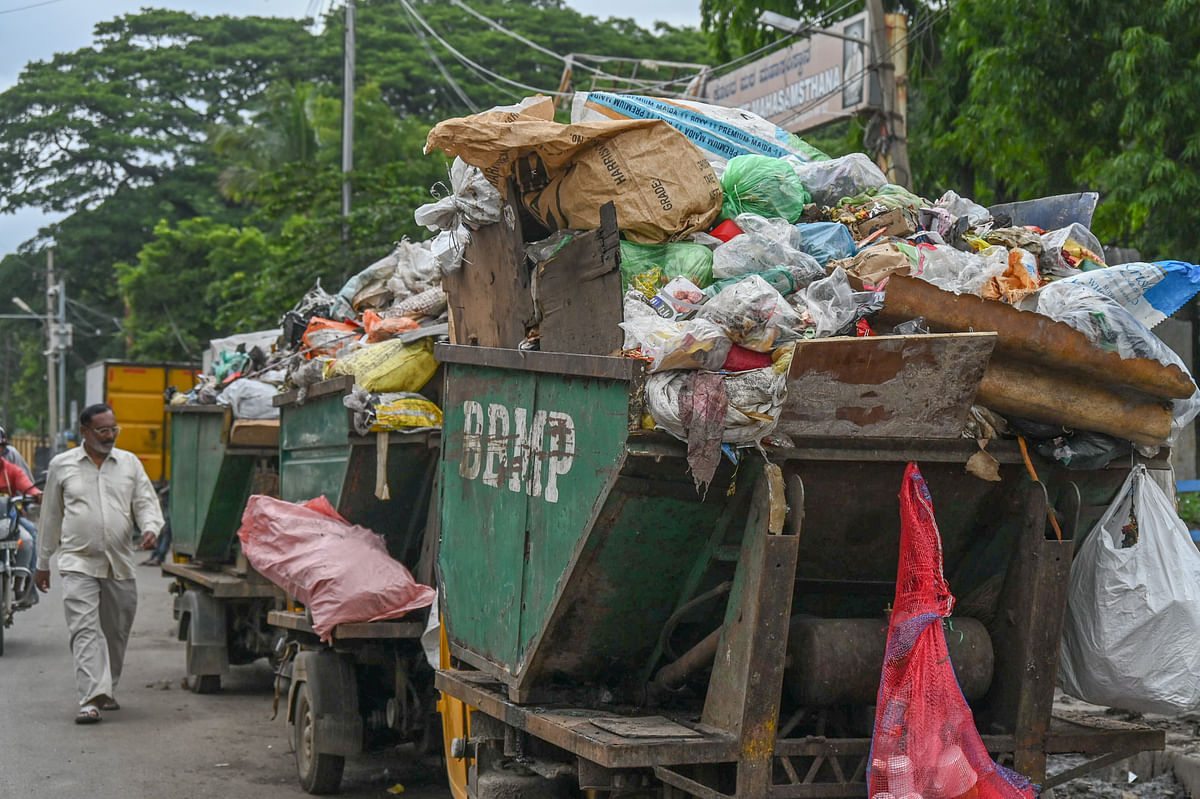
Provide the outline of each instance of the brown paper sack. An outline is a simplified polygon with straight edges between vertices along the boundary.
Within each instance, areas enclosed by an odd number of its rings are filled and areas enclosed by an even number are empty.
[[[438,149],[481,169],[490,182],[500,190],[508,178],[515,178],[524,206],[549,229],[594,229],[600,226],[599,207],[610,200],[615,203],[620,227],[632,241],[651,243],[679,239],[691,233],[709,229],[720,212],[722,194],[718,178],[700,150],[682,134],[661,120],[602,121],[564,125],[553,121],[553,104],[549,98],[527,98],[520,106],[442,121],[430,131],[425,150]]]

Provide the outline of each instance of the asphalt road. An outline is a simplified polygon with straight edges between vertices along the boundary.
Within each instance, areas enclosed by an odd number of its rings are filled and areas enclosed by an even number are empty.
[[[139,568],[139,606],[118,696],[123,709],[106,714],[99,725],[83,726],[73,724],[76,704],[72,663],[55,571],[52,589],[35,608],[17,614],[14,625],[5,632],[5,654],[0,659],[0,797],[84,797],[88,799],[158,799],[162,797],[283,799],[307,796],[299,787],[282,717],[272,721],[272,675],[265,662],[235,668],[223,680],[220,694],[199,696],[183,688],[183,644],[175,639],[168,583],[155,568]],[[417,762],[404,751],[390,751],[347,762],[342,795],[349,797],[394,797],[388,789],[402,784],[407,799],[449,799],[443,771],[435,764]]]

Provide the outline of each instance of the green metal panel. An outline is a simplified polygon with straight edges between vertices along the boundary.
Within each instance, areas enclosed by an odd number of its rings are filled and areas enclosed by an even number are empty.
[[[555,502],[546,490],[541,497],[527,495],[527,539],[523,581],[520,647],[524,652],[548,620],[559,581],[581,540],[589,531],[590,521],[606,500],[621,463],[628,426],[629,386],[628,382],[591,378],[537,374],[535,406],[552,414],[544,439],[536,449],[545,454],[546,467],[536,469],[555,482]],[[655,516],[652,507],[640,508],[646,515],[634,522],[635,534],[658,529],[657,525],[676,525],[669,512]],[[617,556],[616,569],[632,566],[624,556],[646,560],[646,551],[638,545],[650,543],[645,538]],[[641,520],[655,526],[640,526]]]
[[[342,401],[349,389],[310,393],[304,404],[289,403],[281,405],[280,497],[288,502],[302,502],[323,495],[347,519],[383,535],[390,555],[413,569],[420,554],[437,452],[437,433],[390,433],[386,459],[386,478],[391,499],[379,500],[375,495],[378,456],[376,434],[358,438],[351,428],[350,413]]]
[[[231,556],[243,509],[251,487],[255,457],[229,450],[223,442],[222,435],[226,421],[224,412],[171,412],[171,454],[172,462],[170,510],[173,544],[176,552],[199,561],[217,563],[227,561]]]
[[[300,502],[324,495],[334,507],[339,507],[344,480],[351,454],[348,440],[351,433],[349,413],[339,393],[309,399],[303,404],[287,404],[280,407],[280,498],[290,502]]]
[[[544,469],[534,474],[531,466],[543,466],[542,461],[513,458],[513,443],[521,426],[528,436],[535,413],[535,375],[499,369],[454,366],[447,369],[443,428],[445,456],[441,477],[442,549],[456,554],[440,563],[448,607],[455,608],[447,633],[494,662],[514,667],[519,654],[518,639],[520,627],[527,519],[526,491],[536,488],[541,496],[546,490]]]

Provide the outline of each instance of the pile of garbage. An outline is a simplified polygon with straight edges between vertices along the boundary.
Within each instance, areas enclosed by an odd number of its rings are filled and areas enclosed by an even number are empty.
[[[271,399],[282,390],[297,389],[301,403],[310,385],[341,374],[355,377],[354,391],[343,400],[355,412],[354,423],[357,433],[441,427],[442,413],[435,401],[419,393],[430,381],[438,367],[432,353],[434,338],[447,335],[446,296],[441,284],[441,271],[435,252],[436,240],[416,244],[402,239],[390,253],[350,278],[335,295],[316,284],[281,318],[279,328],[213,340],[205,357],[205,367],[193,390],[170,397],[171,404],[219,404],[229,406],[235,419],[278,419],[279,411]]]
[[[500,218],[501,194],[511,188],[526,230],[542,230],[525,246],[532,273],[572,237],[600,226],[600,207],[613,202],[620,230],[623,355],[646,361],[647,424],[688,442],[690,463],[698,485],[712,479],[723,446],[769,446],[786,398],[791,357],[796,341],[829,338],[998,330],[996,372],[982,386],[965,434],[985,438],[1010,431],[1030,438],[1041,453],[1074,468],[1095,468],[1135,447],[1147,454],[1172,439],[1200,410],[1200,398],[1185,364],[1150,331],[1200,291],[1200,266],[1182,262],[1107,264],[1101,243],[1087,227],[1093,206],[1043,229],[1019,203],[990,210],[949,190],[932,201],[891,183],[871,159],[861,152],[834,159],[751,113],[686,101],[578,92],[569,124],[554,122],[552,101],[541,96],[468,117],[445,120],[431,131],[426,148],[454,156],[454,196],[442,202],[439,215],[417,214],[439,234],[438,265],[446,274],[460,267],[473,230]],[[1021,380],[1010,379],[1012,358],[1021,364]]]

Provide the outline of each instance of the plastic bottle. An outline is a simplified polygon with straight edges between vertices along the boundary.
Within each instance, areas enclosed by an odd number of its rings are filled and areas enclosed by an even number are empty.
[[[907,755],[888,755],[886,767],[887,784],[892,793],[897,797],[901,799],[914,792],[914,768],[911,760]]]
[[[946,799],[977,799],[979,795],[978,788],[978,775],[968,761],[965,754],[958,745],[950,744],[939,755],[935,781],[940,793]]]

